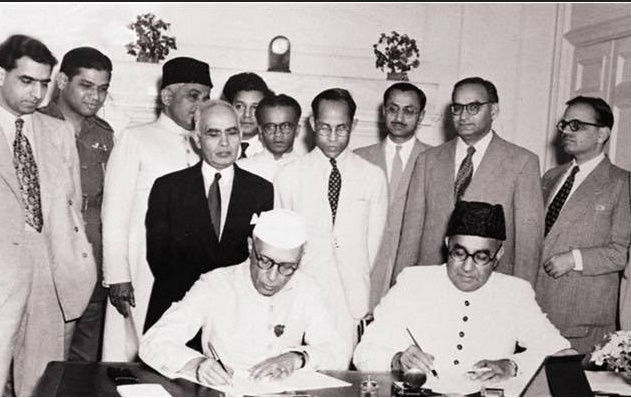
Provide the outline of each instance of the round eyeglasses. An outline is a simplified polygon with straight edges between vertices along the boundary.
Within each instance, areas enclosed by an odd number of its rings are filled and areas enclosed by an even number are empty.
[[[458,115],[462,114],[463,110],[466,109],[466,112],[471,115],[476,115],[480,110],[482,105],[491,104],[491,101],[483,102],[476,102],[478,101],[466,104],[452,103],[450,106],[450,110],[453,115]]]
[[[604,127],[604,125],[587,122],[582,121],[575,119],[568,121],[562,120],[557,123],[556,127],[559,132],[563,132],[568,125],[570,129],[573,133],[580,130],[584,130],[587,126]]]
[[[342,124],[337,126],[333,129],[330,125],[322,123],[316,123],[316,133],[322,136],[330,137],[334,131],[337,136],[342,138],[347,137],[350,133],[350,129],[346,124]]]
[[[271,136],[279,132],[283,135],[288,135],[294,132],[295,125],[290,122],[285,122],[280,124],[270,123],[265,123],[262,127],[264,134]]]
[[[390,104],[384,107],[386,113],[390,115],[394,115],[395,116],[402,112],[405,117],[412,117],[420,113],[420,110],[418,110],[412,107],[407,107],[401,108],[396,105]]]
[[[493,255],[487,250],[480,250],[475,252],[471,254],[462,246],[456,245],[448,253],[451,258],[459,262],[463,262],[467,260],[468,257],[471,257],[476,265],[483,266],[487,265],[495,259],[500,250],[502,246],[502,244]]]
[[[265,256],[259,254],[257,248],[256,250],[256,245],[253,244],[253,249],[256,260],[256,263],[259,268],[264,270],[268,270],[276,266],[280,274],[284,276],[290,276],[296,271],[298,267],[298,263],[280,263],[273,260]]]

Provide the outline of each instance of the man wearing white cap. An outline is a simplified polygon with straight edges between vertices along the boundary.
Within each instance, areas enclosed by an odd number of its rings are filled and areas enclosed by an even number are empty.
[[[351,347],[341,338],[325,305],[322,293],[314,282],[298,270],[306,237],[305,221],[299,214],[286,209],[276,209],[261,214],[249,240],[250,258],[238,265],[216,269],[202,275],[181,301],[174,303],[153,327],[149,329],[142,339],[139,354],[143,361],[167,377],[193,377],[205,384],[229,384],[235,370],[245,370],[254,378],[284,378],[299,368],[322,369],[344,369],[349,360]],[[184,345],[201,329],[203,354]],[[212,346],[221,362],[213,359]]]

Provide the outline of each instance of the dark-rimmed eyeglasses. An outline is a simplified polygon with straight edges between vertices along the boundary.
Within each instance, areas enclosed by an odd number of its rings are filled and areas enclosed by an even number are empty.
[[[259,268],[264,270],[268,270],[276,266],[280,274],[284,276],[290,276],[296,271],[298,267],[298,263],[280,263],[273,260],[263,255],[259,254],[255,244],[253,244],[253,249],[256,260],[256,263]]]
[[[472,115],[476,115],[480,110],[481,106],[492,103],[491,101],[481,102],[476,101],[467,104],[453,103],[450,106],[450,110],[453,115],[459,115],[463,112],[464,108],[468,114]]]
[[[263,133],[270,136],[274,135],[278,131],[283,135],[288,135],[294,132],[295,127],[294,123],[288,122],[278,124],[272,123],[265,123],[262,127]]]
[[[420,110],[418,110],[412,107],[407,107],[401,108],[397,105],[389,104],[384,107],[386,113],[395,116],[402,112],[405,117],[412,117],[420,113]]]
[[[573,133],[574,132],[585,129],[585,126],[605,127],[601,124],[599,124],[581,121],[576,119],[573,119],[569,121],[562,120],[557,123],[556,127],[559,132],[563,132],[568,125],[570,129]]]
[[[316,128],[315,126],[316,133],[322,136],[330,137],[334,130],[338,137],[343,137],[341,138],[347,137],[350,133],[350,128],[346,124],[342,124],[337,126],[333,129],[330,125],[322,123],[316,123]]]
[[[500,250],[502,246],[502,244],[493,255],[487,250],[480,250],[473,253],[469,253],[465,248],[459,245],[455,245],[448,253],[451,258],[459,262],[465,262],[469,256],[471,257],[476,265],[483,266],[487,265],[495,259]]]

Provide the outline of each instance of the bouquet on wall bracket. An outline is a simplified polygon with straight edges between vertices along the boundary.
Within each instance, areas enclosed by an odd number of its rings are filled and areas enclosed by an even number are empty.
[[[176,41],[175,37],[168,36],[162,33],[168,31],[170,24],[165,22],[161,19],[156,19],[155,15],[151,13],[143,14],[137,16],[136,21],[128,25],[129,29],[135,32],[137,38],[135,42],[132,42],[125,45],[128,54],[136,56],[136,62],[158,63],[166,58],[171,49],[177,50]]]
[[[402,35],[395,31],[393,31],[389,34],[382,33],[377,43],[372,46],[376,57],[375,67],[383,71],[386,66],[389,70],[387,76],[388,80],[403,80],[408,81],[407,72],[420,66],[420,53],[415,39],[410,38],[406,33]]]

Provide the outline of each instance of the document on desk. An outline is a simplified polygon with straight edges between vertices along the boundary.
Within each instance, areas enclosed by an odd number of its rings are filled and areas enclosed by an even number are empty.
[[[235,370],[232,385],[203,385],[225,393],[228,396],[259,395],[273,394],[291,391],[299,391],[350,386],[351,384],[347,382],[315,371],[303,370],[298,370],[288,377],[282,380],[274,381],[270,380],[256,381],[249,377],[249,372],[245,370]],[[188,380],[200,383],[187,377]]]
[[[503,389],[506,396],[518,396],[521,391],[527,383],[531,375],[521,375],[517,377],[513,377],[507,380],[498,382],[494,382],[471,380],[469,374],[454,370],[448,371],[442,370],[440,374],[439,378],[429,376],[427,382],[423,387],[442,394],[449,395],[463,395],[475,393],[481,391],[481,387],[498,388]]]
[[[117,392],[123,397],[171,397],[171,395],[162,385],[158,384],[128,384],[126,385],[121,385],[117,386]]]

